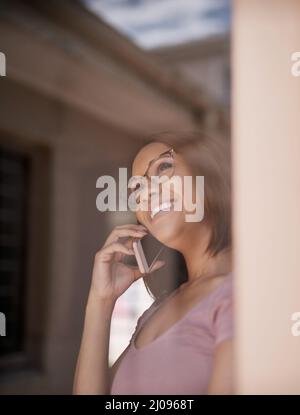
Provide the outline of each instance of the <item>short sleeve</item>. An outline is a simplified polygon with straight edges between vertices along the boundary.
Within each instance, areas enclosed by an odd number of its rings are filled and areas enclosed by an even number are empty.
[[[223,341],[234,337],[234,327],[233,298],[231,290],[227,290],[227,292],[220,296],[216,301],[214,309],[213,330],[215,338],[215,345],[216,345]]]

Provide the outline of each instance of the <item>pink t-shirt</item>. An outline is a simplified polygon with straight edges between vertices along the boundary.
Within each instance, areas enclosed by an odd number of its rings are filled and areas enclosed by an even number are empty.
[[[159,395],[166,394],[174,395],[187,394],[206,394],[212,371],[213,365],[214,352],[216,345],[224,340],[233,337],[233,276],[230,272],[219,286],[193,307],[178,321],[152,342],[139,349],[135,347],[134,340],[139,330],[150,316],[163,302],[168,300],[174,294],[172,293],[159,302],[155,301],[139,318],[134,332],[129,343],[129,347],[122,360],[115,375],[110,392],[113,395],[123,394],[142,395],[155,394]]]

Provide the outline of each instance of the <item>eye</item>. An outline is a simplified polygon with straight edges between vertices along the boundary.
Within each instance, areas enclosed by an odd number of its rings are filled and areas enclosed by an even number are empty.
[[[159,174],[165,171],[166,170],[171,169],[173,166],[174,165],[170,162],[163,162],[159,164],[158,169],[157,169]]]

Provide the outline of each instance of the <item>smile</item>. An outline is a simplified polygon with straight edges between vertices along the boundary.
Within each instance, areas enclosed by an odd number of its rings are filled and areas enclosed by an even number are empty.
[[[151,212],[151,219],[152,219],[160,212],[165,211],[169,211],[173,204],[172,202],[165,202],[155,207],[154,208]]]

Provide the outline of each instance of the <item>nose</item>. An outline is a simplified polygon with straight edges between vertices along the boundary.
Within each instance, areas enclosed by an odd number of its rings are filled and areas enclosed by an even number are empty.
[[[154,203],[155,201],[159,202],[159,198],[161,193],[161,184],[157,183],[156,184],[156,180],[152,181],[148,179],[148,186],[145,188],[143,188],[140,194],[140,199],[142,203],[147,203],[148,201],[148,210],[151,206],[151,203]]]

